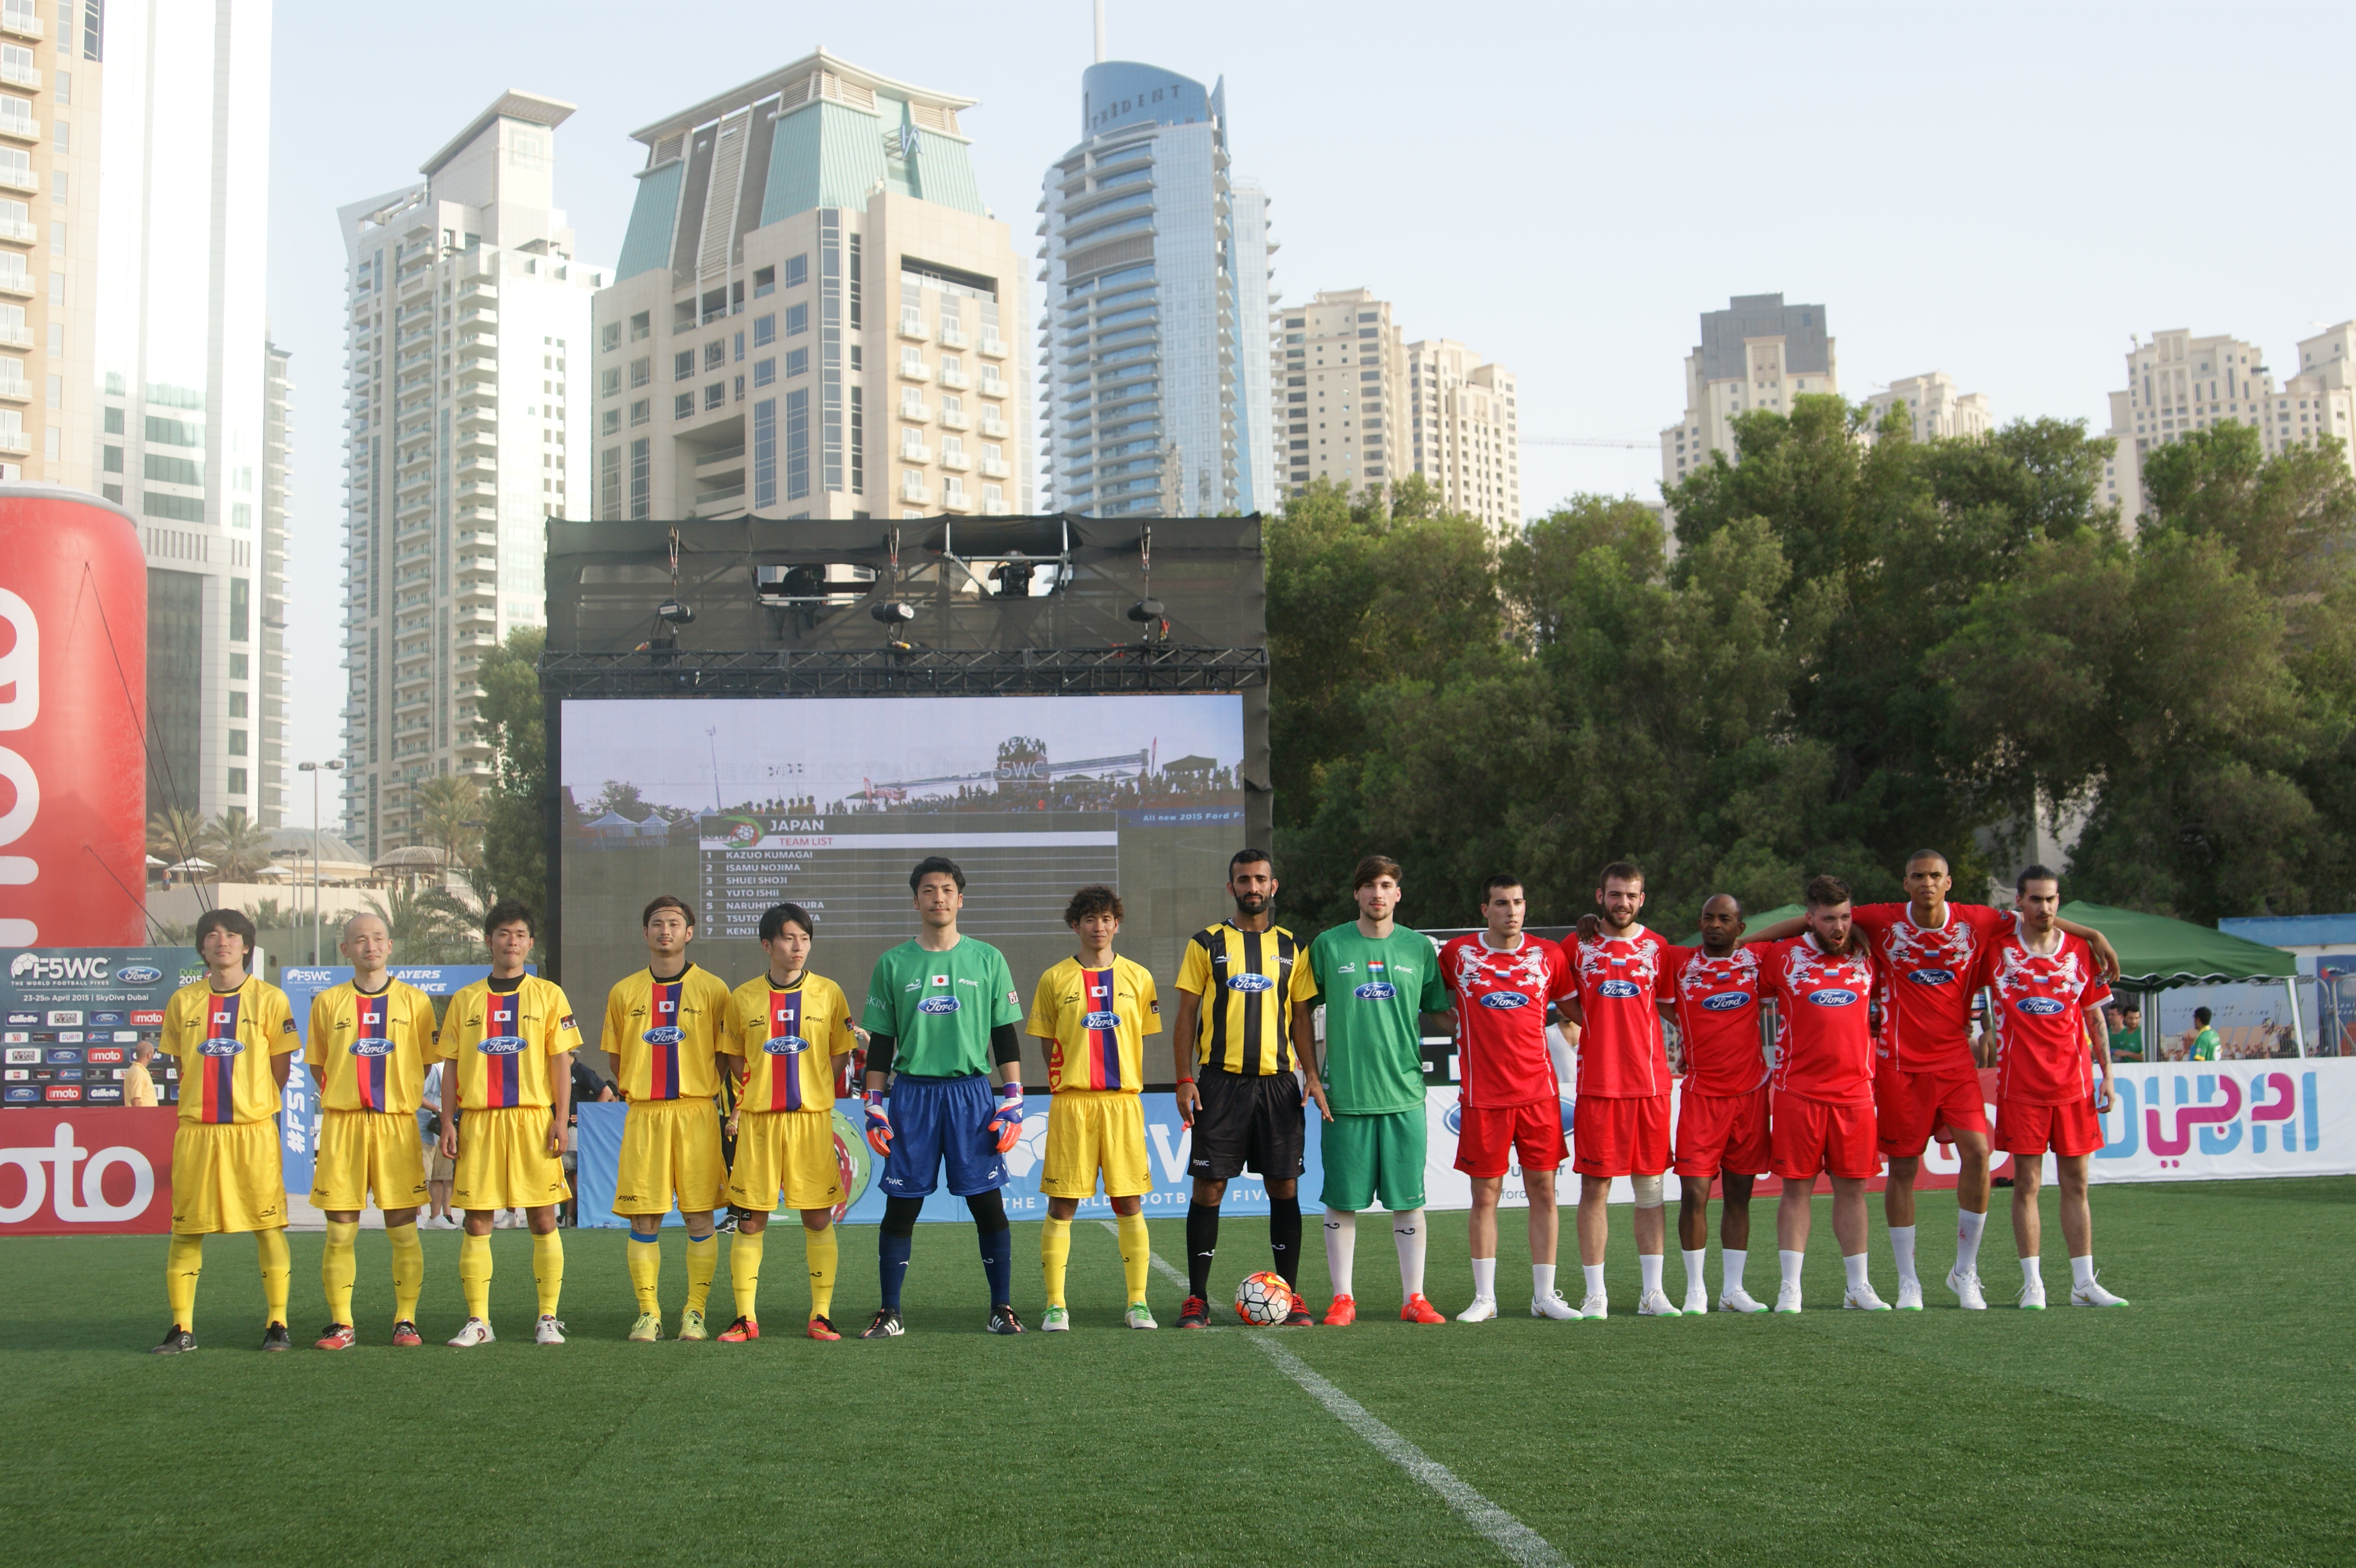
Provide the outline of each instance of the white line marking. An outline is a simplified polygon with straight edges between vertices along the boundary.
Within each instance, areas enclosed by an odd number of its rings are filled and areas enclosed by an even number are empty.
[[[1330,1412],[1410,1477],[1437,1493],[1453,1512],[1522,1568],[1571,1568],[1571,1564],[1550,1543],[1506,1510],[1494,1504],[1361,1405],[1278,1340],[1266,1335],[1248,1335],[1245,1337]],[[1150,1255],[1152,1267],[1183,1287],[1191,1282],[1156,1252]],[[1117,1234],[1119,1227],[1108,1221],[1099,1221]]]

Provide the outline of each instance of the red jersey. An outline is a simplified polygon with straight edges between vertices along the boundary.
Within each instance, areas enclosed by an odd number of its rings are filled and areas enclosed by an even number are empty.
[[[1559,1099],[1559,1090],[1545,1037],[1547,1004],[1570,993],[1569,961],[1561,948],[1550,940],[1525,933],[1515,950],[1492,950],[1481,932],[1454,937],[1440,948],[1441,977],[1454,1001],[1458,1023],[1459,1072],[1464,1106],[1478,1109],[1500,1109]]]
[[[1631,938],[1578,941],[1571,958],[1573,989],[1584,1019],[1578,1052],[1576,1090],[1580,1097],[1644,1098],[1670,1092],[1664,1032],[1655,1004],[1666,996],[1664,959],[1670,948],[1655,934],[1638,926]]]
[[[1766,1080],[1768,1070],[1760,1031],[1762,985],[1759,954],[1752,947],[1738,945],[1730,954],[1716,958],[1701,948],[1666,947],[1663,960],[1683,1046],[1687,1093],[1735,1097],[1751,1092]]]
[[[1873,1103],[1873,1047],[1868,1026],[1868,1002],[1876,976],[1875,965],[1867,958],[1826,955],[1806,933],[1780,942],[1755,945],[1762,972],[1779,1005],[1778,1055],[1773,1077],[1776,1092],[1834,1104]]]
[[[2030,952],[2016,929],[1993,944],[1983,956],[1974,982],[1990,988],[1995,1003],[1992,1013],[1998,1052],[1998,1099],[2030,1104],[2071,1104],[2086,1100],[2092,1092],[2091,1058],[2083,1010],[2107,1003],[2112,994],[2083,940],[2062,932],[2060,949],[2049,955]]]
[[[1947,903],[1944,926],[1926,929],[1912,922],[1908,902],[1855,906],[1852,918],[1869,937],[1882,978],[1884,1004],[1879,1057],[1902,1071],[1968,1076],[1977,1069],[1970,1047],[1970,1022],[1976,984],[1972,979],[1987,947],[2011,928],[2008,912],[1984,906]]]

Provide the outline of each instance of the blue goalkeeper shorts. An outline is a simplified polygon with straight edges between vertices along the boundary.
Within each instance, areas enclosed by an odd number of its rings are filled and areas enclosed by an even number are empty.
[[[1010,1179],[1005,1161],[987,1128],[999,1100],[985,1074],[944,1078],[901,1074],[895,1078],[886,1110],[894,1133],[880,1186],[888,1197],[921,1197],[934,1192],[943,1161],[947,1161],[948,1190],[953,1197],[967,1197],[1004,1187]]]

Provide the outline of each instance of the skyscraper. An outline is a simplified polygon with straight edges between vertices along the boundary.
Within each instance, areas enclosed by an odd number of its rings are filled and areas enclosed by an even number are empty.
[[[648,151],[614,284],[595,298],[595,516],[605,519],[914,517],[1027,512],[1031,506],[1030,382],[1023,343],[1025,279],[1008,229],[983,206],[958,113],[976,102],[887,79],[820,50],[633,133]]]
[[[2222,335],[2197,337],[2183,328],[2158,331],[2131,349],[2126,356],[2127,387],[2109,394],[2114,456],[2106,465],[2103,499],[2120,506],[2124,521],[2132,529],[2147,505],[2140,473],[2149,451],[2220,424],[2239,423],[2258,430],[2264,453],[2276,456],[2291,446],[2329,435],[2339,441],[2341,459],[2356,468],[2356,321],[2344,321],[2297,344],[2297,369],[2277,388],[2264,352],[2250,342]]]
[[[1729,308],[1701,315],[1701,341],[1686,361],[1687,409],[1683,420],[1661,433],[1662,483],[1666,487],[1680,481],[1715,450],[1735,456],[1732,415],[1763,407],[1787,413],[1796,394],[1838,392],[1837,355],[1821,305],[1787,306],[1779,294],[1732,297]]]
[[[554,133],[573,106],[530,93],[507,91],[422,166],[424,181],[338,210],[347,249],[346,660],[349,679],[345,733],[346,835],[372,857],[419,840],[416,786],[439,774],[489,779],[494,748],[477,713],[479,659],[513,628],[542,620],[544,520],[586,510],[585,478],[567,467],[568,456],[588,451],[592,426],[586,378],[569,380],[569,359],[588,357],[592,295],[611,273],[573,259],[573,235],[553,202]]]
[[[1211,88],[1149,64],[1099,60],[1083,74],[1083,139],[1046,171],[1041,205],[1044,299],[1040,343],[1048,362],[1048,433],[1055,506],[1095,514],[1252,511],[1277,502],[1269,384],[1271,274],[1267,195],[1251,182],[1231,179],[1224,81]]]
[[[65,0],[45,8],[28,3],[0,5],[0,478],[95,489],[98,383],[93,371],[97,307],[97,189],[102,93],[103,18],[100,0]]]

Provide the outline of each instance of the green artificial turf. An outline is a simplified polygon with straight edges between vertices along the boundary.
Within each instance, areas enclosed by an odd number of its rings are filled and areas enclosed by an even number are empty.
[[[1070,1335],[991,1338],[970,1229],[919,1228],[901,1341],[819,1345],[797,1336],[806,1299],[797,1228],[773,1226],[765,1262],[767,1339],[750,1346],[625,1343],[633,1311],[618,1230],[567,1234],[566,1348],[534,1348],[529,1236],[496,1233],[495,1346],[460,1355],[439,1346],[460,1322],[454,1234],[426,1236],[425,1349],[385,1346],[391,1301],[381,1234],[360,1240],[361,1348],[332,1356],[306,1348],[322,1320],[317,1235],[294,1236],[294,1354],[259,1356],[260,1291],[246,1238],[209,1242],[193,1357],[149,1358],[164,1326],[162,1237],[0,1242],[0,1407],[7,1420],[0,1530],[11,1561],[28,1563],[1501,1563],[1507,1556],[1253,1348],[1248,1328],[1176,1333],[1177,1287],[1155,1277],[1159,1334],[1127,1332],[1116,1238],[1087,1220],[1074,1230]],[[1283,1334],[1301,1360],[1582,1568],[1627,1563],[2347,1563],[2355,1561],[2356,1178],[2098,1188],[2097,1256],[2129,1310],[2073,1311],[2049,1194],[2046,1313],[2017,1312],[2006,1194],[1999,1191],[1982,1260],[1995,1307],[1965,1315],[1944,1288],[1953,1198],[1925,1195],[1920,1221],[1931,1309],[1918,1315],[1844,1313],[1826,1206],[1819,1199],[1804,1316],[1639,1320],[1627,1208],[1614,1209],[1609,1322],[1531,1320],[1520,1215],[1504,1216],[1497,1323],[1400,1326],[1391,1250],[1379,1221],[1361,1227],[1358,1327]],[[1430,1293],[1451,1315],[1469,1296],[1462,1214],[1433,1215]],[[874,1306],[873,1230],[845,1230],[836,1321],[853,1333]],[[1267,1262],[1264,1221],[1232,1218],[1223,1230],[1218,1289]],[[1016,1227],[1017,1304],[1037,1322],[1036,1226]],[[1759,1204],[1749,1284],[1772,1297],[1772,1199]],[[683,1237],[666,1233],[668,1325],[684,1293]],[[1312,1218],[1305,1285],[1322,1308],[1326,1281]],[[1886,1295],[1895,1287],[1876,1205],[1873,1278]],[[1153,1226],[1160,1255],[1182,1261],[1180,1221]],[[724,1262],[712,1300],[715,1328],[733,1316]]]

